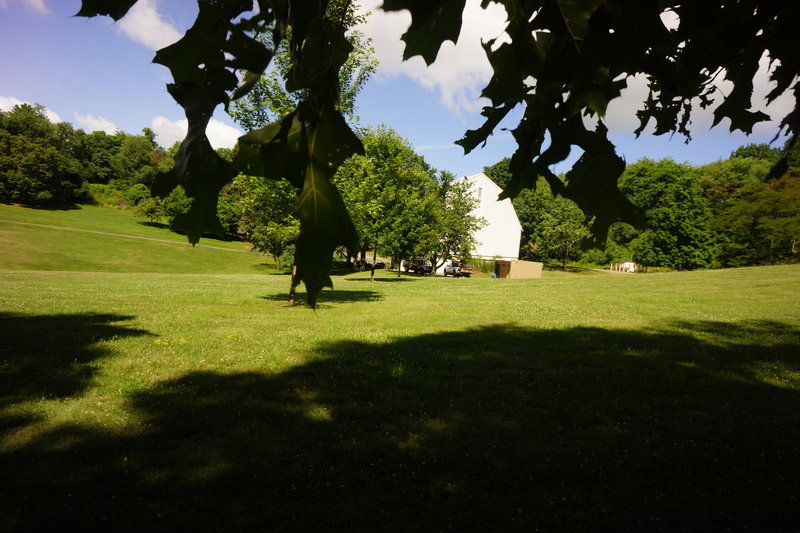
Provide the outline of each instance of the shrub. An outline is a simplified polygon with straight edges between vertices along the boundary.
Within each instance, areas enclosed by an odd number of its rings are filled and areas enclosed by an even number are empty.
[[[150,197],[150,191],[148,187],[141,183],[137,183],[126,189],[123,195],[126,201],[130,204],[136,206],[144,200]]]
[[[133,208],[133,214],[138,218],[143,218],[148,220],[152,223],[160,222],[161,220],[166,214],[161,199],[154,197],[149,197],[142,201]]]

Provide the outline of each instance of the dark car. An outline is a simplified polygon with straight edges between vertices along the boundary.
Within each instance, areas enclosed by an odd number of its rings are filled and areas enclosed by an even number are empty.
[[[424,260],[417,260],[406,263],[405,270],[408,272],[413,272],[421,274],[428,274],[432,273],[432,265],[430,261]]]

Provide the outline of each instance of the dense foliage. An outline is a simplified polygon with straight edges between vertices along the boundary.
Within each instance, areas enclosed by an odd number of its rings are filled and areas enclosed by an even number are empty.
[[[23,104],[0,113],[0,201],[43,206],[58,206],[95,201],[102,204],[125,205],[136,205],[150,196],[149,187],[158,171],[172,163],[171,153],[162,149],[155,141],[153,132],[146,127],[142,135],[131,135],[121,132],[110,135],[101,131],[86,133],[68,123],[50,123],[42,106]]]
[[[358,235],[357,249],[359,261],[365,263],[367,251],[373,250],[373,265],[376,253],[391,257],[394,264],[399,265],[401,261],[419,257],[427,257],[435,268],[452,257],[468,256],[474,245],[473,233],[481,222],[470,214],[475,204],[464,184],[454,180],[454,176],[446,171],[438,172],[416,153],[410,143],[390,127],[365,128],[362,139],[366,154],[353,156],[342,165],[334,178],[334,183],[343,195]]]

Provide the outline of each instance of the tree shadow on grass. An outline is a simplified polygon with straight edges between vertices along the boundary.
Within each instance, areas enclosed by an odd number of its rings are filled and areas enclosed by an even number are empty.
[[[96,374],[98,360],[109,356],[113,353],[99,343],[116,338],[150,334],[143,330],[131,328],[119,323],[131,320],[135,317],[111,314],[98,314],[28,315],[8,313],[0,313],[0,409],[0,433],[24,423],[27,419],[8,415],[5,410],[9,405],[37,398],[59,399],[77,395],[84,391]]]
[[[324,308],[328,304],[333,304],[382,301],[384,298],[383,294],[374,291],[362,290],[349,290],[345,291],[337,290],[323,290],[318,297],[318,303],[317,307]],[[288,296],[288,291],[284,292],[260,296],[259,298],[265,300],[287,302]],[[300,291],[297,295],[297,303],[304,303],[306,294]]]
[[[160,222],[148,221],[138,221],[137,223],[144,226],[156,228],[161,229],[169,229],[169,224],[164,223]]]
[[[402,277],[375,277],[374,279],[366,278],[342,278],[346,281],[353,282],[407,282],[418,281],[417,277],[412,277],[409,275]]]
[[[341,342],[318,345],[310,362],[279,374],[193,372],[129,397],[145,428],[138,434],[120,435],[68,424],[1,456],[4,485],[0,497],[0,516],[11,530],[50,530],[55,527],[88,530],[372,531],[600,530],[625,531],[794,530],[798,523],[800,416],[799,372],[800,330],[780,323],[709,323],[680,323],[643,331],[593,329],[541,330],[499,326],[418,336],[385,343]]]

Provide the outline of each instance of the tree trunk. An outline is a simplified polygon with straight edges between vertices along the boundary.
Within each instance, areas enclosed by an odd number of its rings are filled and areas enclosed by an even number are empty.
[[[370,280],[374,281],[375,274],[376,256],[377,252],[375,249],[373,252],[371,269],[371,273]]]
[[[294,284],[294,278],[296,274],[297,269],[296,258],[293,262],[291,279],[290,282],[290,286],[288,298],[288,302],[292,304],[296,303],[296,288]]]

